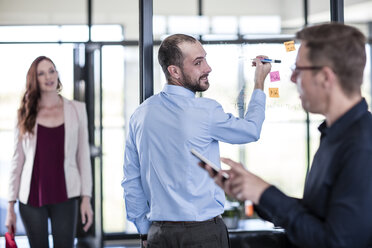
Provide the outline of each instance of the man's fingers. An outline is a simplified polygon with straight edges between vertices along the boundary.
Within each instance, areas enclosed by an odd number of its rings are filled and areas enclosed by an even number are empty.
[[[228,170],[228,173],[231,179],[234,179],[234,183],[236,181],[238,181],[238,178],[242,178],[246,176],[248,172],[241,163],[238,163],[228,158],[221,158],[220,160],[224,163],[229,165],[230,166],[230,170]],[[239,184],[241,182],[239,179]]]
[[[212,176],[212,178],[216,176],[216,173],[215,172],[210,166],[203,162],[199,162],[198,165],[202,168],[206,170],[207,170],[208,173],[211,178]]]
[[[207,165],[203,162],[201,160],[198,164],[201,168],[205,169],[205,165]]]
[[[213,178],[217,176],[217,175],[216,171],[211,168],[213,167],[211,167],[207,164],[205,164],[204,167],[208,172],[209,175],[211,175],[209,176]]]
[[[256,58],[263,59],[268,58],[268,56],[264,55],[257,55]]]
[[[221,161],[226,164],[231,166],[235,166],[239,164],[240,163],[237,163],[229,158],[221,157],[220,160]]]

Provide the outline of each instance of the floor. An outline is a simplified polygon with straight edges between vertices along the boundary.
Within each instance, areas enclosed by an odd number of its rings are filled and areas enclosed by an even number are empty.
[[[250,219],[246,220],[243,220],[239,221],[238,229],[234,229],[234,231],[242,231],[257,230],[255,231],[264,230],[276,230],[272,223],[267,222],[259,219]],[[117,240],[113,241],[106,241],[104,245],[104,248],[140,248],[139,240]],[[29,248],[29,246],[28,241],[26,236],[16,236],[16,242],[18,246],[18,248]],[[5,246],[5,241],[4,236],[0,237],[0,248]],[[50,234],[49,239],[50,247],[54,247],[52,245],[52,238]]]
[[[127,240],[125,241],[112,241],[105,243],[104,248],[140,248],[139,241],[137,240]],[[24,236],[18,236],[15,238],[18,248],[29,248],[29,246],[27,238]],[[0,237],[0,247],[5,247],[5,239],[4,237]],[[51,236],[49,240],[51,248],[52,246],[53,248]]]

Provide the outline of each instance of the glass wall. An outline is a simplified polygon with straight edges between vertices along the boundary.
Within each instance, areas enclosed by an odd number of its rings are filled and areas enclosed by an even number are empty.
[[[309,24],[313,24],[320,23],[329,22],[331,17],[330,12],[330,1],[316,0],[310,0],[312,1],[308,1],[308,20]]]
[[[251,59],[263,53],[273,59],[281,59],[282,63],[272,63],[272,71],[279,71],[280,81],[271,82],[270,77],[266,78],[264,91],[267,97],[266,108],[266,118],[263,126],[260,141],[244,145],[221,144],[221,155],[229,157],[245,164],[248,169],[281,188],[286,193],[295,196],[301,196],[306,164],[306,126],[304,120],[304,114],[297,93],[295,85],[289,80],[290,74],[290,67],[295,61],[296,52],[287,53],[283,44],[246,44],[242,45],[222,45],[206,46],[209,62],[213,70],[210,76],[211,88],[204,95],[213,98],[221,103],[225,111],[230,112],[237,116],[243,116],[239,112],[240,100],[239,96],[243,91],[244,99],[244,112],[245,112],[254,87],[254,75],[255,67],[251,67]],[[269,88],[279,88],[279,98],[273,98],[269,96]]]
[[[204,45],[207,55],[207,60],[212,70],[209,76],[210,87],[202,96],[215,99],[223,106],[224,110],[237,116],[242,116],[239,106],[244,105],[245,112],[254,88],[254,73],[255,67],[251,67],[251,59],[262,53],[272,58],[281,59],[282,63],[272,65],[272,71],[280,71],[280,81],[272,82],[267,78],[264,90],[267,96],[266,111],[266,119],[264,123],[260,141],[245,145],[220,144],[221,156],[232,158],[245,164],[248,169],[256,173],[281,188],[284,192],[297,197],[301,197],[306,170],[306,116],[302,108],[295,85],[290,80],[290,66],[295,62],[296,52],[287,53],[283,44],[253,44],[233,45],[224,44],[220,45]],[[276,98],[269,97],[268,89],[273,87],[278,88],[280,97]],[[164,84],[164,77],[160,74],[155,84],[159,91]],[[155,65],[156,71],[160,71],[160,67]],[[242,101],[240,95],[244,96]]]
[[[121,186],[121,181],[123,178],[123,167],[125,140],[126,138],[125,130],[131,114],[139,103],[139,74],[138,47],[108,46],[103,46],[102,51],[102,76],[103,128],[103,169],[102,173],[103,183],[103,231],[106,233],[129,232],[135,232],[134,225],[126,219],[125,207],[123,197],[123,190]]]

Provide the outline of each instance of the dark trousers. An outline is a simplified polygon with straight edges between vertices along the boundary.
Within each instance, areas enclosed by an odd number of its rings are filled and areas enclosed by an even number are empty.
[[[29,242],[31,248],[49,248],[48,235],[48,219],[50,217],[54,248],[74,248],[74,240],[75,236],[78,210],[78,198],[74,198],[62,203],[46,205],[41,207],[34,207],[20,203],[19,208],[20,213],[27,235]]]
[[[217,217],[207,221],[190,223],[184,222],[173,222],[175,223],[167,222],[153,222],[149,230],[147,240],[147,248],[159,248],[157,247],[166,248],[207,248],[230,248],[228,232],[226,226],[221,217]]]

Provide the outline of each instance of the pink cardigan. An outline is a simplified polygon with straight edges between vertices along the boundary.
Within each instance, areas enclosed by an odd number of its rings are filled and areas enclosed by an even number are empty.
[[[65,151],[64,169],[66,184],[68,198],[79,196],[91,196],[92,192],[92,176],[88,138],[87,115],[84,103],[68,100],[64,98],[64,109],[65,143],[64,149]],[[14,201],[18,198],[20,202],[26,204],[29,196],[30,186],[36,147],[37,125],[35,125],[34,131],[34,135],[26,134],[20,137],[18,127],[15,132],[14,152],[11,165],[8,198],[9,201]]]

